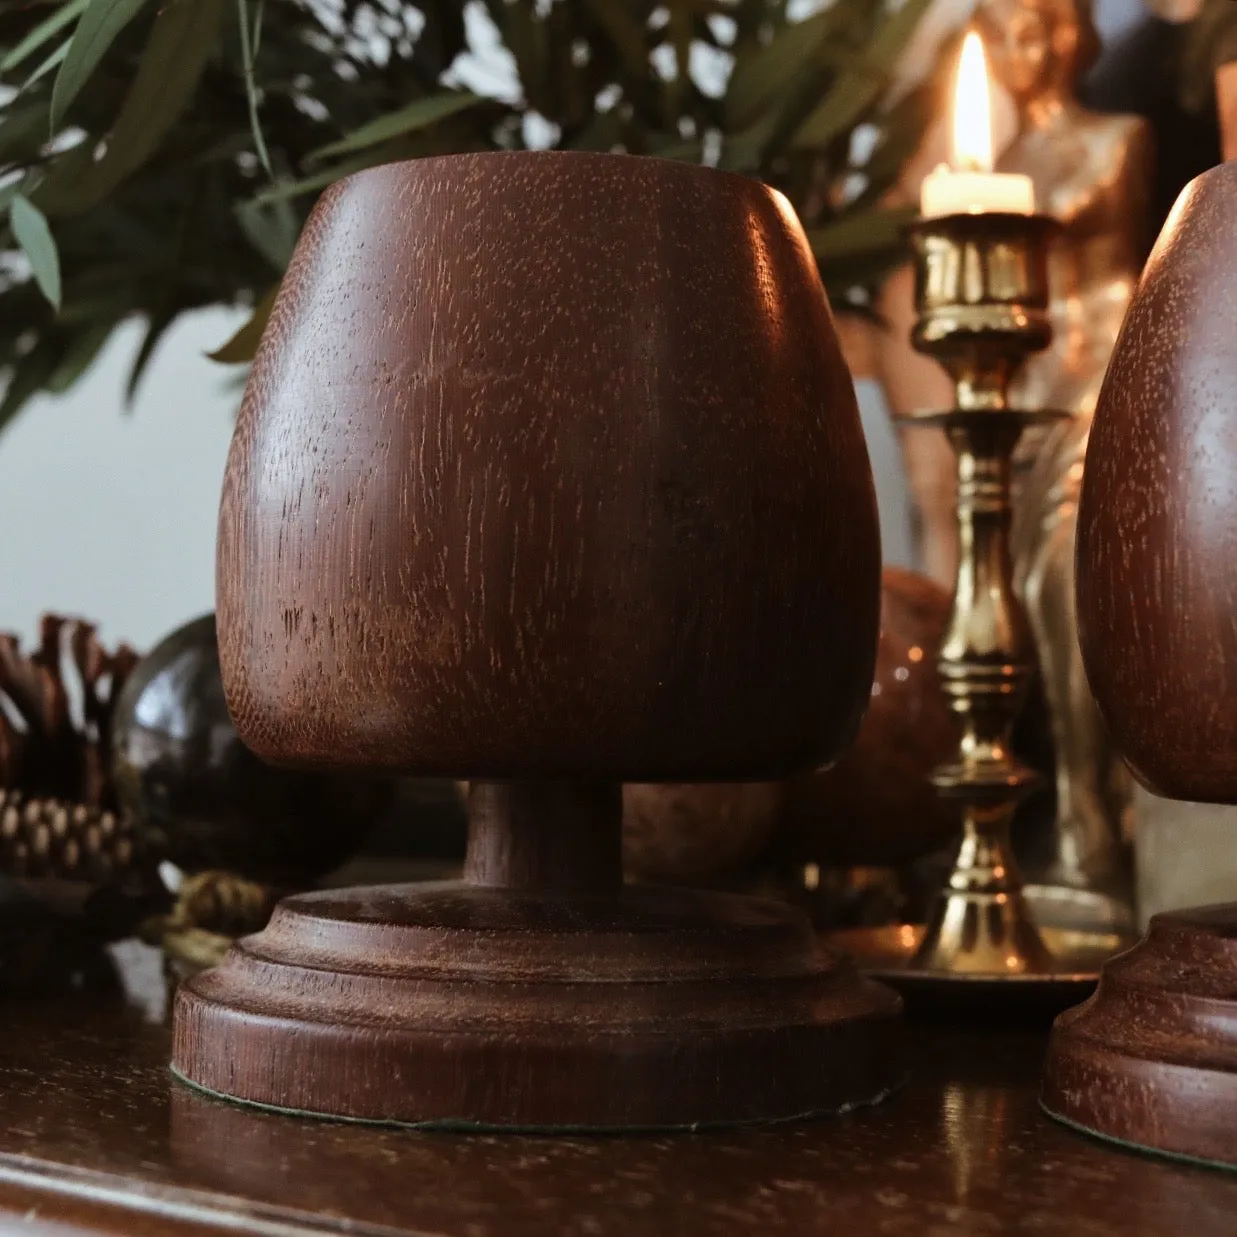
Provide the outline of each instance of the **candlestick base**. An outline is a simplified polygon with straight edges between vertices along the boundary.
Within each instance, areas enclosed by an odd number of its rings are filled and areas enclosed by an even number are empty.
[[[1045,969],[1005,973],[961,970],[948,963],[942,966],[925,965],[919,955],[926,936],[925,924],[903,924],[844,930],[827,935],[827,944],[851,956],[862,973],[891,987],[903,997],[910,1014],[984,1019],[1047,1020],[1093,993],[1103,963],[1130,944],[1132,939],[1117,933],[1075,931],[1046,927],[1038,930],[1050,959]]]

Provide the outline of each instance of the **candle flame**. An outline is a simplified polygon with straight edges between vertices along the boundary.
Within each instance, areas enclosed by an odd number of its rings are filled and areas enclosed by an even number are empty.
[[[976,32],[970,31],[964,38],[956,80],[953,120],[953,163],[957,170],[988,172],[993,168],[992,132],[988,74],[982,41]]]

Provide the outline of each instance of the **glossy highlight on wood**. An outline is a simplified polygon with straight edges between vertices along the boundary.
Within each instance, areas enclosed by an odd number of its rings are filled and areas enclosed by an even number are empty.
[[[806,239],[785,199],[754,181],[668,161],[578,154],[466,155],[373,168],[325,192],[302,235],[253,369],[230,454],[218,532],[218,624],[224,688],[240,734],[260,756],[283,765],[447,775],[469,780],[469,841],[464,883],[293,897],[214,971],[190,980],[177,995],[172,1064],[200,1088],[276,1108],[364,1120],[472,1128],[694,1126],[791,1118],[879,1099],[902,1081],[900,1000],[815,944],[806,920],[778,903],[622,886],[620,782],[774,780],[834,758],[855,735],[871,681],[877,633],[879,551],[873,488],[852,388]]]

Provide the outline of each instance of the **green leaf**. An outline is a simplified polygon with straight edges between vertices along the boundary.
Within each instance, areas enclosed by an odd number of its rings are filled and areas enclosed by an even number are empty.
[[[422,128],[484,102],[482,98],[468,91],[458,92],[452,91],[415,100],[403,108],[365,124],[348,136],[312,151],[305,158],[304,163],[308,166],[339,155],[358,151]]]
[[[637,79],[650,76],[649,48],[646,29],[632,14],[629,0],[585,0],[585,5],[599,25],[611,39],[624,62],[626,70]]]
[[[49,214],[77,214],[101,203],[109,193],[154,153],[193,95],[218,41],[225,0],[172,0],[157,16],[135,77],[113,128],[103,157],[95,161],[88,148],[75,150],[59,162],[34,195]]]
[[[798,148],[823,148],[857,122],[865,112],[877,102],[888,87],[893,69],[916,27],[933,0],[904,0],[900,7],[885,18],[866,48],[840,76],[830,91],[796,131],[793,143]]]
[[[24,180],[18,178],[0,188],[0,211],[7,213],[12,202],[22,191]]]
[[[11,102],[3,108],[3,117],[0,121],[0,157],[19,161],[22,155],[34,155],[42,146],[45,140],[46,107],[42,104],[22,104]]]
[[[207,354],[210,360],[225,364],[240,364],[252,361],[272,312],[279,287],[277,283],[263,297],[255,307],[249,319],[235,332],[231,338],[215,351]]]
[[[502,0],[487,0],[487,7],[496,26],[501,31],[503,43],[514,58],[523,93],[530,107],[544,115],[552,110],[553,91],[549,87],[547,67],[548,62],[545,23],[536,17],[536,6],[523,0],[508,4]]]
[[[580,131],[563,145],[567,149],[609,152],[621,145],[623,136],[623,123],[618,108],[603,112],[595,112]],[[666,141],[678,141],[677,136],[671,137],[667,136]]]
[[[125,400],[126,409],[132,407],[141,379],[153,356],[157,345],[174,320],[176,315],[171,311],[164,310],[151,316],[149,323],[129,374],[126,385]]]
[[[5,73],[21,63],[80,15],[91,0],[71,0],[66,4],[61,4],[52,15],[42,21],[0,59],[0,73]]]
[[[258,95],[255,77],[255,60],[261,34],[261,24],[264,10],[261,0],[251,29],[247,0],[237,0],[237,18],[241,43],[242,65],[251,131],[259,160],[269,179],[274,182],[275,176],[259,117]]]
[[[336,181],[354,173],[382,163],[384,158],[371,152],[369,156],[362,156],[337,164],[314,175],[294,182],[282,182],[256,195],[250,202],[256,207],[294,199],[323,189]]]
[[[42,389],[59,363],[62,351],[60,341],[54,338],[44,338],[14,365],[4,396],[0,404],[0,430],[7,427],[32,397]]]
[[[51,104],[51,129],[54,134],[61,126],[68,108],[120,32],[139,12],[147,0],[89,0],[75,29],[66,58],[54,85]]]
[[[820,263],[843,259],[852,259],[893,250],[902,250],[905,246],[904,229],[919,213],[911,207],[897,210],[879,210],[843,217],[819,228],[811,229],[806,233],[814,255]]]
[[[242,203],[236,210],[237,222],[252,246],[260,254],[281,274],[287,269],[299,232],[299,224],[295,211],[285,199],[267,205],[251,202]]]
[[[700,164],[704,155],[704,143],[702,138],[681,138],[676,135],[650,134],[646,153],[661,158]]]
[[[757,122],[762,113],[785,96],[789,84],[797,78],[816,60],[825,42],[848,16],[845,4],[836,3],[830,8],[803,21],[781,28],[767,44],[752,44],[737,56],[727,87],[725,109],[728,128],[742,130]]]
[[[91,322],[73,338],[63,356],[45,383],[45,390],[51,394],[61,394],[68,390],[85,372],[93,363],[109,338],[116,324],[110,320]]]
[[[778,128],[780,118],[776,110],[771,109],[745,130],[724,138],[718,164],[720,169],[754,175],[759,169],[766,150]]]
[[[29,199],[18,193],[9,204],[9,221],[15,238],[30,262],[36,283],[50,303],[58,309],[61,299],[61,286],[59,254],[45,216]]]
[[[45,57],[26,79],[22,84],[19,92],[23,92],[49,73],[63,62],[66,58],[70,45],[67,41]]]
[[[675,54],[676,71],[673,79],[665,83],[664,94],[663,120],[668,127],[673,127],[692,85],[690,73],[690,56],[694,33],[692,14],[688,9],[676,6],[669,9],[667,33]]]

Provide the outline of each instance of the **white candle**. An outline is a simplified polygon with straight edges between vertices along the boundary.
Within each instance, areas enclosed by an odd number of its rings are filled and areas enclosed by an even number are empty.
[[[993,172],[990,99],[987,72],[982,43],[976,32],[969,32],[964,40],[956,82],[953,118],[952,168],[941,165],[924,179],[921,191],[921,213],[925,218],[961,213],[988,213],[995,212],[1029,214],[1035,213],[1034,187],[1030,177],[1021,174]]]

